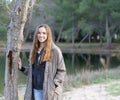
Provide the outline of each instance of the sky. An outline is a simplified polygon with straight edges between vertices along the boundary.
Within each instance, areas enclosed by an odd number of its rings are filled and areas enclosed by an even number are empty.
[[[13,0],[7,0],[5,1],[10,1],[11,2]]]

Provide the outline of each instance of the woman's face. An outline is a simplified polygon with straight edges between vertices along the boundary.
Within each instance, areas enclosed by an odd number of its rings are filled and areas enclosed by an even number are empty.
[[[40,43],[44,43],[47,39],[47,35],[46,30],[44,27],[40,27],[38,31],[38,32],[37,36]]]

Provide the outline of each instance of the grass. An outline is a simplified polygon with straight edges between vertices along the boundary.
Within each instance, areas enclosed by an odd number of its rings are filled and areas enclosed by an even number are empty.
[[[96,48],[101,47],[101,44],[99,43],[74,43],[74,45],[71,43],[57,43],[58,46],[65,47],[73,47],[71,46],[83,48],[89,49],[88,48],[90,49],[91,48]],[[114,49],[119,50],[120,48],[120,47],[119,43],[112,43],[112,45],[116,48]],[[0,41],[0,47],[5,47],[6,43],[6,41]],[[102,46],[105,46],[106,44],[107,43],[103,43]]]
[[[66,80],[64,86],[64,90],[67,91],[71,90],[72,88],[81,87],[82,85],[95,84],[106,84],[107,86],[105,87],[107,92],[111,95],[118,96],[120,96],[120,71],[120,67],[119,67],[115,69],[111,69],[107,70],[107,72],[105,76],[104,70],[89,71],[89,70],[84,71],[84,70],[75,74],[71,75],[67,75],[66,79],[64,80]],[[117,83],[118,81],[119,83]]]
[[[99,43],[75,43],[74,46],[77,47],[90,47],[97,46],[101,46],[101,44]],[[73,44],[71,43],[57,43],[57,45],[62,46],[73,46]],[[120,48],[120,44],[119,46],[120,43],[112,43],[112,45],[117,46],[115,47]],[[102,46],[105,46],[106,44],[107,43],[102,43]]]
[[[18,96],[19,94],[18,98],[20,99],[17,100],[24,100],[25,87],[27,86],[23,85],[19,85],[18,92]]]
[[[117,82],[112,83],[107,86],[106,85],[106,90],[110,95],[115,96],[120,96],[120,82],[117,81]]]
[[[17,100],[24,100],[24,95],[19,95],[18,97],[19,99]]]
[[[114,96],[120,96],[120,67],[119,67],[115,69],[109,69],[106,74],[106,75],[105,77],[104,72],[105,71],[101,70],[92,71],[86,70],[87,71],[83,70],[74,74],[68,74],[65,79],[64,90],[67,91],[71,90],[72,88],[76,88],[80,87],[84,85],[93,84],[106,84],[105,90],[111,95]],[[19,100],[23,100],[23,90],[21,89],[24,89],[24,86],[22,85],[19,86],[22,87],[23,87],[23,88],[20,88],[19,91],[21,91],[22,91],[22,93],[20,92],[19,95]]]
[[[5,47],[5,41],[0,41],[0,47]]]
[[[98,43],[75,43],[74,45],[75,47],[86,46],[84,47],[89,46],[100,46],[100,44]],[[60,46],[73,46],[73,44],[71,43],[56,43]]]

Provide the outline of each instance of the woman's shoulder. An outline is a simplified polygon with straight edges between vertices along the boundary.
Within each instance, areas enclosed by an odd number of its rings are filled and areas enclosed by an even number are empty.
[[[61,53],[61,51],[60,47],[55,44],[53,44],[52,47],[53,52]]]

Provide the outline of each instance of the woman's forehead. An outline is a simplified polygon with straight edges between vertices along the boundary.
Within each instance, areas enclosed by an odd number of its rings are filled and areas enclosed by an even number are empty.
[[[46,32],[46,29],[43,27],[41,27],[37,30],[40,32]]]

